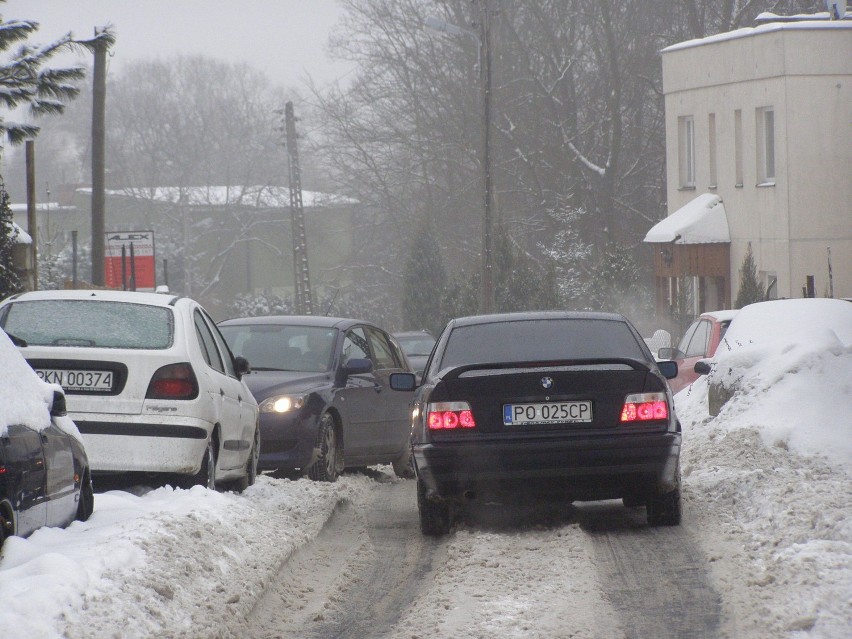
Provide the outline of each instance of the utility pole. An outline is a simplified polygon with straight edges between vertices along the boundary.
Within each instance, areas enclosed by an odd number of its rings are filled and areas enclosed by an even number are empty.
[[[27,140],[25,145],[26,183],[27,205],[27,220],[28,232],[31,237],[32,242],[30,250],[32,263],[31,275],[32,279],[32,290],[38,290],[38,264],[36,202],[35,179],[35,153],[33,140]]]
[[[483,269],[482,278],[483,284],[481,309],[484,314],[495,312],[495,295],[494,286],[492,216],[493,193],[490,156],[491,100],[491,74],[490,25],[488,0],[479,0],[480,55],[481,97],[483,112],[482,140],[483,188],[484,203],[483,222]]]
[[[91,208],[91,259],[92,283],[97,286],[103,286],[105,282],[104,264],[105,252],[105,112],[106,90],[106,57],[109,45],[100,42],[95,49],[94,56],[93,85],[92,140],[92,185]]]
[[[292,102],[286,102],[285,107],[285,123],[286,143],[289,161],[289,188],[293,247],[296,308],[298,314],[307,315],[312,315],[314,311],[310,282],[302,193],[300,168],[298,154],[294,111]]]

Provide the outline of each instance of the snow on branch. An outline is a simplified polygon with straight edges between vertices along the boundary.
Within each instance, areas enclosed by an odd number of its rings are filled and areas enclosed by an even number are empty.
[[[597,173],[602,177],[606,175],[606,169],[595,164],[581,153],[572,142],[568,142],[568,146],[574,153],[577,159],[585,165],[589,169]]]

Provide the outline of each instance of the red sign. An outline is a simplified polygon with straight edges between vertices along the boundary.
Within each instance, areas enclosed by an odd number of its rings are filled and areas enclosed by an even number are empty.
[[[156,286],[154,242],[154,231],[132,231],[128,232],[106,232],[105,251],[105,285],[110,288],[126,290],[154,291]]]

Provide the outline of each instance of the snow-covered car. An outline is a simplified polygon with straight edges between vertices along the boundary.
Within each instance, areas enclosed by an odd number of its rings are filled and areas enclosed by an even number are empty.
[[[801,353],[803,367],[808,365],[806,360],[821,352],[842,352],[852,346],[852,305],[843,300],[826,298],[804,298],[766,301],[748,305],[740,309],[712,358],[698,361],[694,367],[697,372],[707,375],[707,393],[709,414],[716,416],[735,393],[757,392],[785,374],[796,349]],[[781,369],[775,370],[773,362],[778,362]]]
[[[693,369],[698,360],[712,357],[736,314],[738,310],[720,310],[702,313],[686,330],[677,347],[673,348],[660,348],[657,353],[658,359],[663,360],[675,360],[678,365],[678,375],[669,381],[672,391],[676,393],[696,380],[701,375]]]
[[[645,505],[650,525],[677,525],[681,518],[680,469],[681,432],[667,380],[678,372],[675,362],[656,362],[638,331],[621,315],[601,313],[533,312],[469,317],[451,320],[442,332],[414,398],[412,414],[412,443],[421,531],[430,536],[448,532],[456,509],[470,501],[523,500],[525,495],[548,495],[570,501],[622,498],[629,507]],[[418,385],[413,373],[392,375],[392,388],[406,391]]]
[[[182,484],[241,490],[255,481],[260,443],[257,404],[242,377],[249,370],[247,361],[233,356],[211,318],[198,303],[189,298],[162,294],[105,290],[33,291],[8,298],[0,304],[0,326],[21,340],[18,348],[42,380],[60,385],[66,393],[68,412],[81,432],[94,474],[154,473]]]
[[[388,382],[390,374],[411,371],[399,345],[380,327],[363,320],[317,316],[261,316],[222,321],[218,326],[232,350],[249,360],[252,369],[246,380],[260,406],[261,439],[260,468],[287,475],[303,473],[316,480],[334,481],[344,468],[390,463],[398,475],[405,477],[411,475],[409,441],[409,402],[412,395],[392,392]]]
[[[66,414],[64,393],[58,386],[42,382],[29,366],[4,332],[0,330],[0,547],[8,536],[25,536],[42,526],[63,527],[75,520],[87,520],[93,511],[94,499],[89,463],[81,437],[74,423]]]

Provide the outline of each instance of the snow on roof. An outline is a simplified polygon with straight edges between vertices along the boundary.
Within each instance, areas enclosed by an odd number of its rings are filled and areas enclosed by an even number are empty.
[[[12,222],[13,232],[15,233],[15,237],[16,243],[21,244],[32,244],[32,240],[31,236],[18,225],[14,222]]]
[[[852,29],[852,20],[829,20],[826,12],[824,19],[804,19],[793,22],[766,22],[754,27],[743,28],[702,38],[694,39],[674,44],[663,49],[663,53],[699,46],[712,43],[754,36],[772,32],[798,30],[831,29]],[[852,14],[847,13],[847,19]],[[766,15],[761,14],[765,20]]]
[[[154,187],[107,190],[105,195],[157,201],[160,202],[203,207],[236,205],[259,208],[274,207],[288,207],[290,203],[289,188],[280,186],[264,186],[254,185],[247,186]],[[357,200],[340,195],[309,191],[302,191],[303,207],[319,207],[355,204]],[[78,192],[90,194],[92,188],[79,188]]]
[[[37,212],[69,212],[76,211],[77,207],[72,205],[61,205],[56,202],[39,202],[41,203],[36,203],[35,208]],[[25,213],[28,209],[28,205],[25,203],[14,203],[10,205],[10,207],[13,213]]]
[[[730,236],[726,213],[721,197],[715,194],[705,193],[697,197],[655,225],[645,236],[644,242],[655,243],[700,244],[730,242]]]

